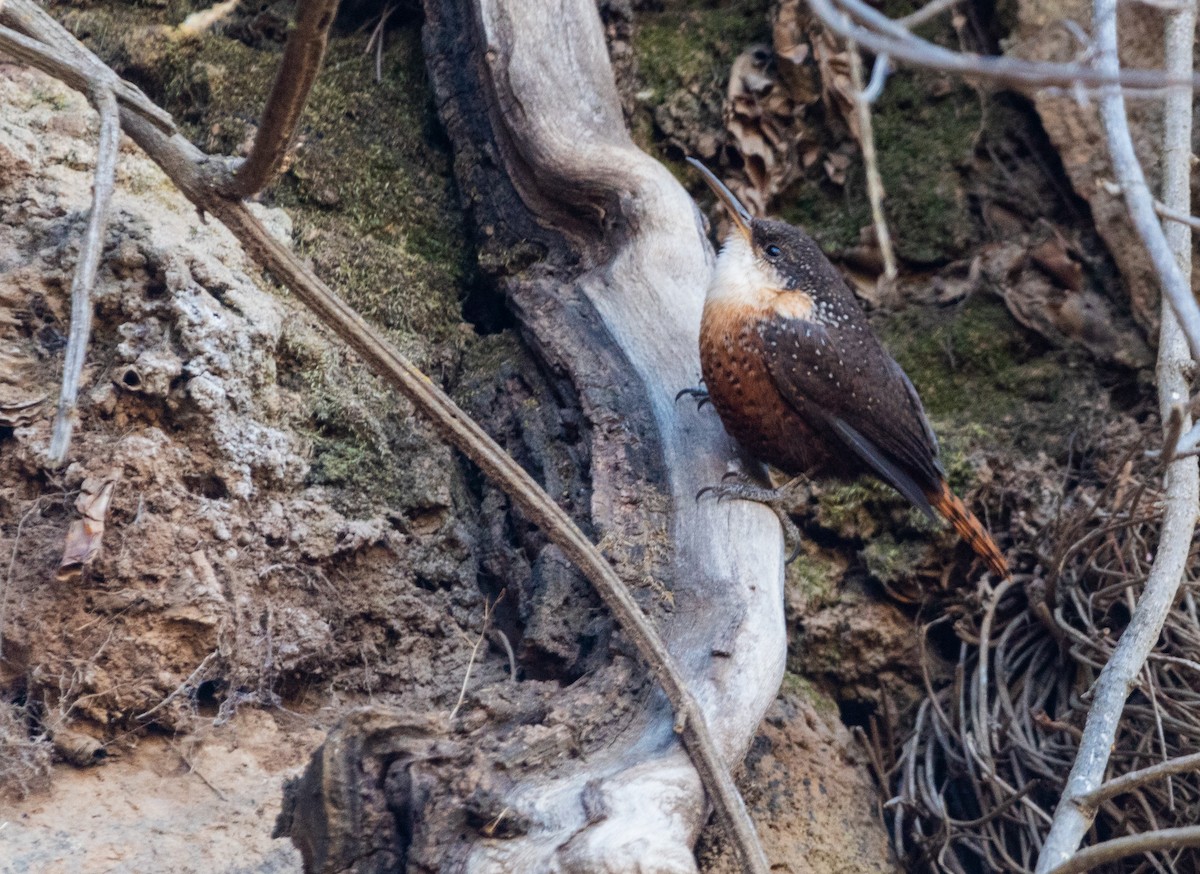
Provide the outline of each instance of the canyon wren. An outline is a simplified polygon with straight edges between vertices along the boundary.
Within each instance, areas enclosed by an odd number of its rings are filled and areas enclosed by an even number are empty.
[[[830,476],[849,480],[867,472],[889,484],[930,518],[943,517],[999,577],[1008,577],[1007,562],[989,532],[951,490],[939,458],[938,444],[913,384],[871,331],[865,313],[843,277],[806,233],[783,222],[753,218],[727,187],[699,162],[689,157],[728,212],[733,224],[720,252],[704,304],[700,340],[700,357],[707,395],[729,434],[758,459],[791,476]],[[736,488],[723,487],[716,491],[733,496],[740,494]]]

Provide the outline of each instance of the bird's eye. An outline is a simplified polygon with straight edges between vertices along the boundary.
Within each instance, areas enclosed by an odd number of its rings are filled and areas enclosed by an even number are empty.
[[[779,257],[782,253],[780,248],[776,245],[767,245],[764,251],[768,258],[774,259]]]

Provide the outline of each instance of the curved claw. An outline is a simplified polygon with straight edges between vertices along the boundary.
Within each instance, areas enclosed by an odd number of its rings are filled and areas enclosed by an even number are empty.
[[[794,562],[800,555],[802,551],[802,542],[797,531],[795,531],[796,538],[795,545],[789,556],[785,560],[785,566],[787,566]],[[785,537],[788,532],[785,531]]]
[[[697,406],[697,410],[701,409],[707,404],[711,404],[711,400],[707,391],[700,387],[693,387],[680,390],[675,396],[674,401],[676,402],[685,395],[698,399]]]
[[[728,493],[724,484],[704,486],[696,493],[696,500],[699,501],[705,494],[710,492],[714,494],[718,503],[730,496]]]
[[[697,502],[707,493],[714,493],[718,504],[729,496],[723,490],[720,485],[710,485],[699,490],[696,495]]]

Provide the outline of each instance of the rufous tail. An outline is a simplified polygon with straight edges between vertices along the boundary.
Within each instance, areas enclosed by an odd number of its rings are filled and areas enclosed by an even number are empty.
[[[949,522],[954,529],[987,564],[992,572],[1003,578],[1009,577],[1007,561],[986,528],[951,490],[947,482],[942,480],[939,488],[926,493],[926,497],[934,509]]]

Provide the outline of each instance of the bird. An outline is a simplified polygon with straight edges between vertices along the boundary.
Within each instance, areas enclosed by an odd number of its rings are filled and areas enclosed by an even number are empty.
[[[853,479],[868,473],[888,484],[930,518],[943,517],[1001,579],[1010,576],[1006,559],[987,529],[950,488],[940,459],[937,439],[912,382],[871,330],[866,314],[846,281],[808,234],[786,222],[752,217],[734,194],[701,162],[688,157],[730,215],[731,226],[717,258],[704,303],[700,331],[700,358],[705,390],[687,392],[706,396],[729,434],[754,457],[791,477]],[[778,492],[733,484],[710,488],[721,496],[767,501]]]

